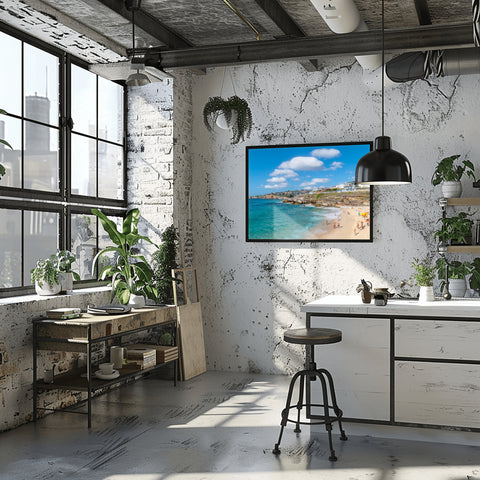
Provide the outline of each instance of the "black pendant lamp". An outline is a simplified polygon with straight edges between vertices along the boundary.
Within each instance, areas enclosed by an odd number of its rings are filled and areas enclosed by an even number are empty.
[[[126,8],[132,12],[132,52],[132,68],[134,68],[135,60],[136,60],[135,53],[135,11],[140,9],[141,0],[125,0]],[[126,81],[126,86],[141,86],[146,85],[150,83],[148,76],[143,73],[140,73],[139,68],[136,68],[136,73],[131,74]]]
[[[357,163],[355,175],[355,183],[362,185],[377,185],[404,184],[412,182],[411,167],[409,161],[403,154],[391,149],[391,141],[390,137],[384,135],[384,86],[385,64],[384,57],[385,53],[384,40],[384,0],[382,0],[382,105],[382,135],[375,139],[375,150],[363,156]]]

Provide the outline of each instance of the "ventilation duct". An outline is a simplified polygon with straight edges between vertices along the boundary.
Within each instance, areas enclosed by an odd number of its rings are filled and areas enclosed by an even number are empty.
[[[361,17],[359,12],[353,0],[310,0],[313,5],[319,13],[327,25],[334,33],[341,34],[364,31],[369,29]],[[374,55],[364,55],[355,57],[359,64],[365,69],[374,70],[382,65],[381,55],[378,54]]]
[[[418,79],[425,79],[431,76],[439,77],[453,75],[480,74],[480,48],[469,48],[467,49],[455,49],[440,51],[416,52],[406,53],[399,56],[386,63],[386,75],[394,82],[400,83]]]

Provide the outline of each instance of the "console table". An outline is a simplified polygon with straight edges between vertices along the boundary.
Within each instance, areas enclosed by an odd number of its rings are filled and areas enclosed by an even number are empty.
[[[346,296],[329,296],[303,305],[301,310],[306,313],[306,326],[335,328],[343,331],[343,341],[330,350],[324,345],[318,356],[317,363],[331,371],[337,382],[337,398],[347,420],[369,423],[480,431],[480,300],[462,299],[447,301],[440,300],[422,304],[417,301],[389,300],[385,307],[362,303],[360,297]],[[308,394],[317,395],[315,383],[308,385]]]
[[[118,344],[122,343],[122,336],[138,333],[159,326],[172,327],[176,336],[177,319],[175,307],[145,307],[126,314],[116,315],[96,315],[84,314],[79,318],[67,320],[57,320],[42,318],[33,321],[33,420],[36,421],[38,409],[49,410],[38,406],[38,393],[40,389],[48,390],[59,389],[87,392],[88,418],[88,427],[91,428],[91,419],[92,413],[91,402],[93,394],[104,389],[109,386],[123,382],[172,362],[174,363],[174,383],[176,384],[178,368],[178,358],[143,370],[139,367],[125,366],[120,370],[120,376],[112,380],[99,380],[93,375],[92,348],[94,344],[103,342],[105,346],[105,353],[108,354],[108,344],[114,341]],[[53,383],[46,383],[41,379],[37,379],[37,354],[39,350],[71,352],[78,352],[86,354],[86,368],[77,368],[55,376]],[[97,363],[102,363],[108,359],[102,359]]]

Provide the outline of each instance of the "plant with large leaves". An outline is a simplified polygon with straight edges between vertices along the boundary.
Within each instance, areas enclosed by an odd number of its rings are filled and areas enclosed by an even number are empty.
[[[158,293],[152,283],[153,271],[144,256],[138,253],[135,247],[138,242],[142,240],[156,246],[149,238],[138,233],[138,223],[140,216],[139,209],[133,209],[128,211],[123,222],[122,231],[118,230],[116,224],[103,213],[96,209],[92,209],[92,213],[97,216],[106,232],[114,244],[103,249],[95,256],[93,263],[93,269],[100,257],[110,253],[114,254],[114,263],[104,266],[99,274],[99,278],[103,280],[110,278],[112,289],[112,301],[115,296],[121,304],[128,304],[131,294],[143,295],[152,300],[156,300]]]

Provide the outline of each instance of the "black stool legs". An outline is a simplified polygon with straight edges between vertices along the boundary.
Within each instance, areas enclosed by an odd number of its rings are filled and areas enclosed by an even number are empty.
[[[272,452],[274,454],[280,454],[280,445],[284,429],[288,422],[296,423],[295,432],[299,433],[301,424],[309,425],[324,424],[328,434],[330,453],[329,460],[333,461],[337,460],[333,446],[331,431],[332,431],[332,423],[336,421],[338,422],[341,435],[340,440],[347,440],[341,421],[343,414],[342,410],[338,406],[335,393],[333,379],[330,373],[324,369],[316,369],[316,365],[312,361],[310,368],[296,373],[291,380],[287,396],[286,405],[282,412],[281,427],[278,440]],[[323,400],[323,404],[313,404],[308,402],[304,403],[304,388],[308,379],[314,379],[319,378],[322,385]],[[303,407],[323,407],[324,414],[321,421],[314,421],[304,422],[300,421],[300,414]],[[298,402],[292,406],[292,398],[295,385],[300,378]],[[297,408],[297,414],[295,420],[289,418],[289,410]],[[329,405],[328,396],[329,391],[332,405]],[[332,409],[335,415],[329,414]]]

